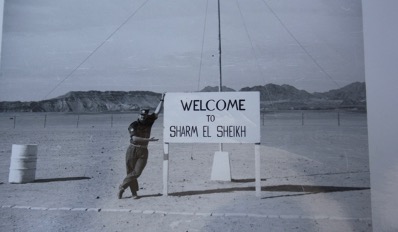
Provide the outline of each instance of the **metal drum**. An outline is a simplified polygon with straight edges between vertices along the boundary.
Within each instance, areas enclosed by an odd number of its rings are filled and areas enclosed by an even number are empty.
[[[37,153],[37,149],[38,151],[37,145],[33,144],[27,145],[23,145],[13,144],[12,147],[11,161],[10,165],[9,180],[10,183],[25,183],[34,182],[36,173]]]

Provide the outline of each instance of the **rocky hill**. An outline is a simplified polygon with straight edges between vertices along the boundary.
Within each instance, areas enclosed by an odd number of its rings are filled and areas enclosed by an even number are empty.
[[[142,107],[149,108],[155,108],[159,101],[161,94],[147,91],[132,91],[128,92],[120,91],[107,91],[103,92],[99,91],[89,91],[85,92],[81,91],[74,91],[52,99],[35,102],[0,102],[0,112],[94,112],[102,112],[117,111],[121,112],[126,111],[134,111],[138,110]]]
[[[262,86],[246,87],[241,89],[240,91],[259,91],[260,93],[260,100],[263,101],[276,101],[281,100],[302,101],[306,101],[314,97],[313,95],[309,93],[304,90],[299,90],[294,87],[289,85],[284,84],[286,85],[266,84],[268,85]]]
[[[204,88],[199,92],[218,92],[219,90],[219,86],[208,86]],[[234,92],[237,91],[233,89],[225,86],[222,86],[222,91],[225,92]]]
[[[364,82],[356,82],[341,88],[322,93],[317,92],[311,94],[304,90],[299,90],[291,85],[281,85],[269,84],[262,86],[246,87],[241,89],[240,91],[259,91],[262,108],[264,110],[305,110],[312,109],[316,110],[327,109],[345,109],[366,110],[366,87]]]
[[[35,102],[0,102],[0,112],[90,112],[94,113],[99,112],[122,112],[135,111],[142,107],[154,109],[157,105],[161,94],[147,91],[131,91],[127,92],[123,91],[89,91],[83,92],[79,91],[75,91],[56,98]],[[269,84],[262,86],[246,87],[238,91],[260,91],[261,110],[304,110],[311,109],[315,110],[328,109],[345,109],[366,110],[366,90],[365,83],[356,82],[341,88],[322,93],[309,93],[305,90],[301,90],[289,85],[283,85]],[[212,87],[208,86],[200,92],[214,92],[218,91],[218,87]],[[223,91],[236,91],[234,90],[223,86]]]

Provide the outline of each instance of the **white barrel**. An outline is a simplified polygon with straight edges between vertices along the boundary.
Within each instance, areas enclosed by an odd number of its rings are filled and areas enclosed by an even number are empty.
[[[37,153],[37,145],[33,144],[25,145],[12,144],[12,150],[10,166],[9,179],[9,183],[23,183],[34,182],[36,173]]]

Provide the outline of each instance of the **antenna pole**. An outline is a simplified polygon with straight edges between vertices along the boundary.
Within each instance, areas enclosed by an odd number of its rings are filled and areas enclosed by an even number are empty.
[[[218,21],[219,39],[219,92],[222,92],[222,59],[221,52],[222,54],[221,43],[221,26],[220,9],[220,0],[218,0]],[[219,147],[220,151],[223,151],[223,144],[221,143],[220,142]]]
[[[221,45],[221,27],[220,10],[220,0],[218,0],[218,21],[219,39],[219,75],[219,92],[222,92],[222,63],[221,52],[222,54]]]

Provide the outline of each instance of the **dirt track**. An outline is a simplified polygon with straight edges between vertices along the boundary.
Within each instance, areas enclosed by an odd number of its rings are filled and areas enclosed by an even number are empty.
[[[222,182],[210,181],[213,153],[218,150],[218,144],[171,144],[170,149],[170,170],[169,197],[162,196],[162,174],[163,146],[161,142],[151,144],[148,165],[140,179],[140,200],[133,200],[127,191],[123,200],[116,199],[117,187],[124,176],[124,153],[128,142],[126,129],[121,125],[106,128],[83,126],[79,128],[65,127],[2,129],[0,153],[1,166],[0,177],[0,231],[132,231],[220,231],[371,231],[371,219],[366,127],[362,127],[358,127],[352,124],[339,127],[329,125],[291,126],[266,125],[262,127],[263,141],[261,148],[262,197],[256,197],[254,191],[254,145],[225,144],[224,149],[230,153],[233,182]],[[37,143],[39,147],[36,182],[25,184],[8,184],[8,178],[11,144]],[[157,122],[153,130],[153,136],[162,138],[162,124]]]

